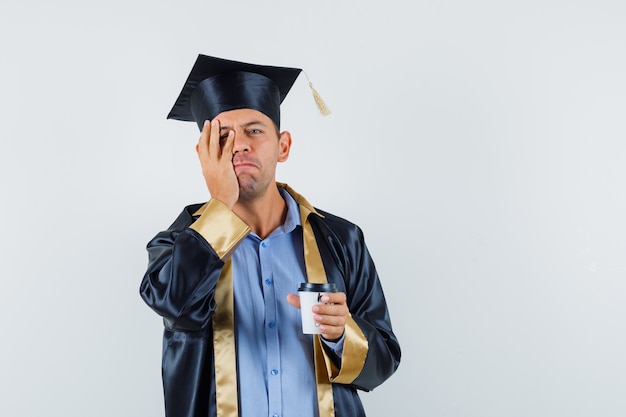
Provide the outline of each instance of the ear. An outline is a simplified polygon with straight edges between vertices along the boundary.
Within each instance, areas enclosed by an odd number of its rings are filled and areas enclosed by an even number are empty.
[[[278,162],[285,162],[288,158],[292,142],[291,133],[286,131],[280,133],[279,138],[279,147]]]

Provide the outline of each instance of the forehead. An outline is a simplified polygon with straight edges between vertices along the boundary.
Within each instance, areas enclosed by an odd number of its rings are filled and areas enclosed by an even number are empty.
[[[231,126],[248,125],[252,123],[257,123],[266,126],[272,126],[273,124],[271,119],[260,111],[252,109],[237,109],[223,112],[217,115],[215,119],[219,120],[222,126]]]

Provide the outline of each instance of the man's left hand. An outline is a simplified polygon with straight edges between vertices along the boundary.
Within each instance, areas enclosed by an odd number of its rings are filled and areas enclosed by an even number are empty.
[[[344,332],[349,312],[346,302],[346,295],[342,292],[336,292],[334,293],[327,293],[323,295],[321,300],[324,304],[317,305],[313,306],[314,320],[319,324],[319,329],[323,338],[329,341],[336,341],[340,339]],[[300,309],[300,297],[294,294],[289,294],[286,300],[293,306]]]

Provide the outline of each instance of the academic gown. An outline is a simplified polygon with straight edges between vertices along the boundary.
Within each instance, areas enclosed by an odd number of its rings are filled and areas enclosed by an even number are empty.
[[[147,304],[162,317],[164,323],[162,372],[166,417],[214,417],[218,414],[236,416],[236,399],[236,382],[224,383],[222,373],[217,371],[214,356],[215,327],[222,325],[212,320],[216,310],[216,286],[230,255],[249,230],[227,207],[215,199],[207,203],[187,206],[167,230],[159,233],[148,243],[149,265],[140,286],[140,295]],[[381,384],[394,373],[400,362],[401,353],[398,341],[393,331],[381,283],[359,227],[346,220],[314,208],[301,196],[285,184],[278,184],[289,192],[300,205],[303,227],[310,227],[317,247],[327,282],[336,283],[338,291],[346,293],[350,315],[344,337],[344,352],[340,361],[324,350],[322,366],[316,367],[327,379],[332,395],[320,400],[320,417],[359,417],[366,416],[356,390],[369,391]],[[212,243],[207,242],[207,235],[211,235]],[[324,406],[323,401],[330,401],[329,407]]]

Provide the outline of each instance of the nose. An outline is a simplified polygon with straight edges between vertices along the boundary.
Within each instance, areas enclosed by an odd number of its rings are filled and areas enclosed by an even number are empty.
[[[249,142],[244,132],[234,130],[234,133],[233,154],[240,152],[249,152],[250,150]]]

